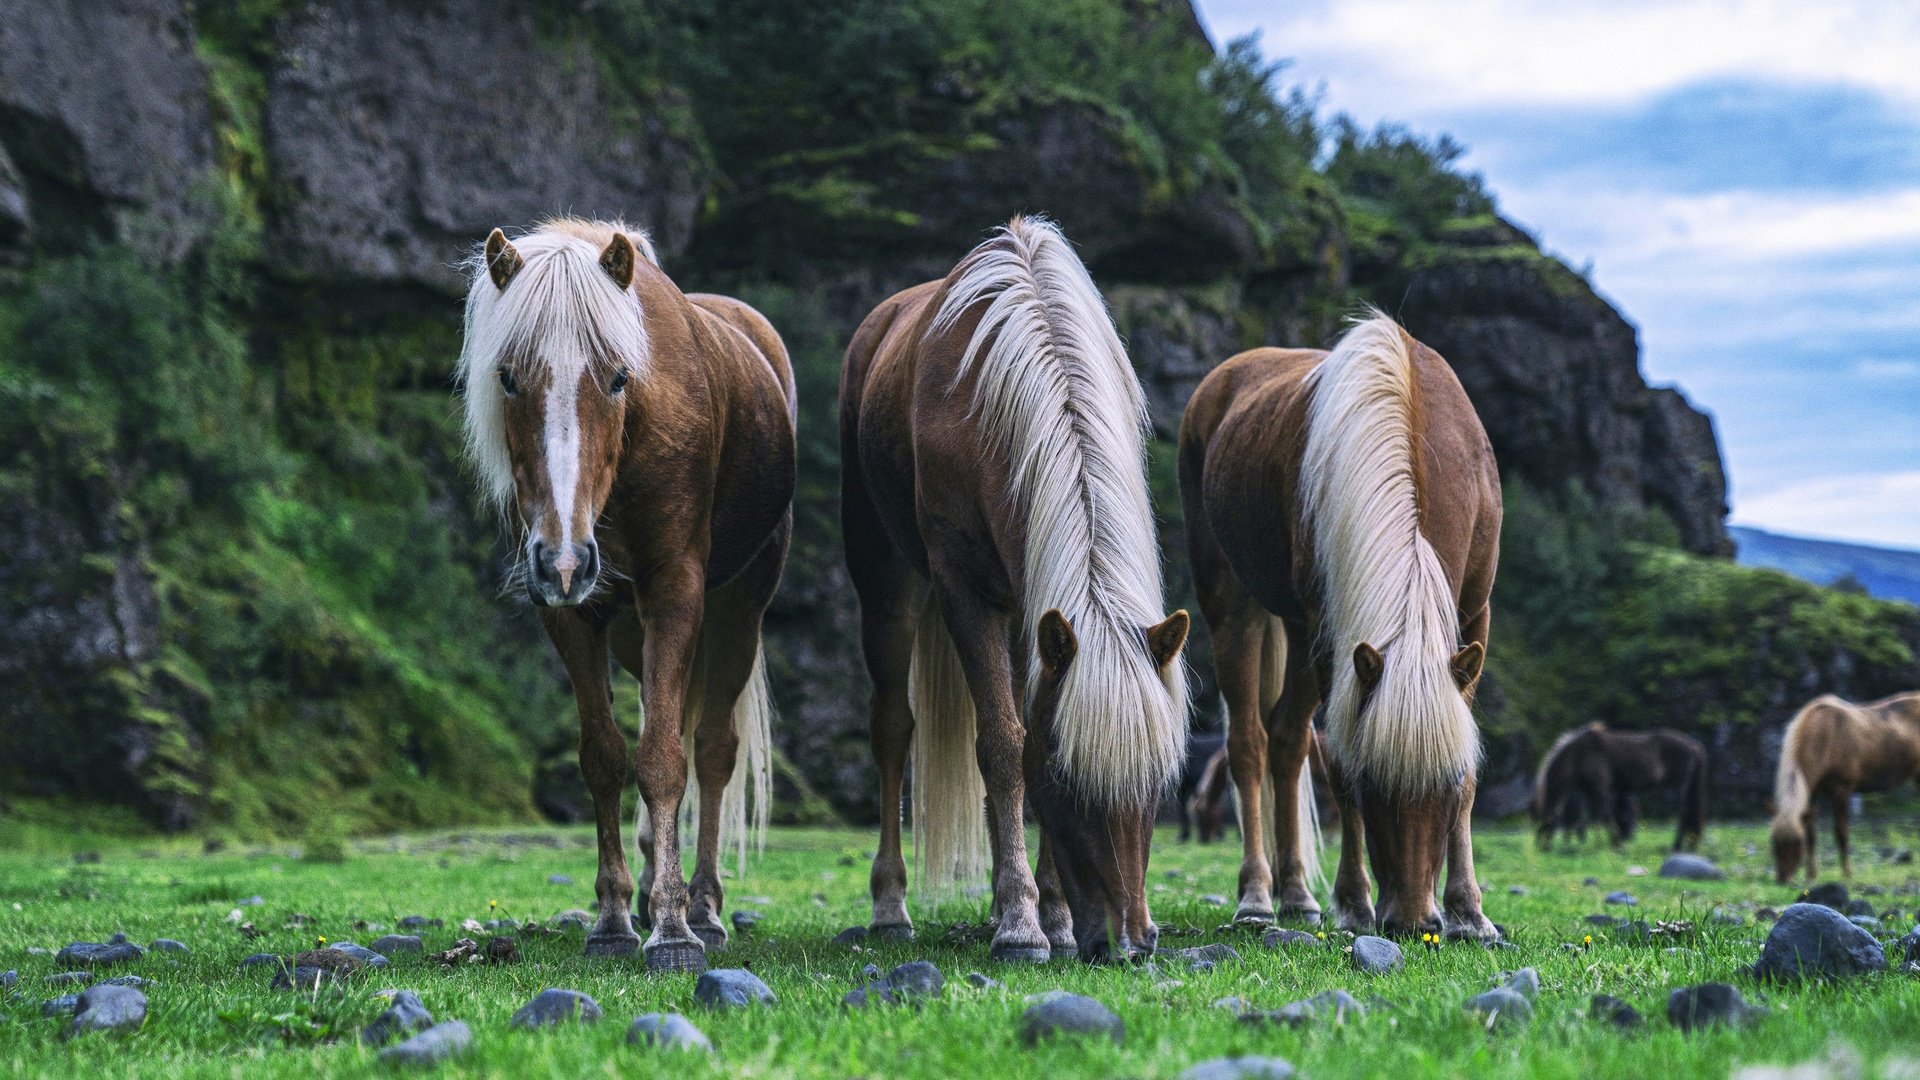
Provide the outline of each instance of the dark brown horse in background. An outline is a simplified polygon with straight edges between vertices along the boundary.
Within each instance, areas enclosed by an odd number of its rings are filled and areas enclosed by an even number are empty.
[[[1607,829],[1615,847],[1630,839],[1637,823],[1636,793],[1664,788],[1673,791],[1679,811],[1674,850],[1694,850],[1701,839],[1706,813],[1706,750],[1697,740],[1671,729],[1659,728],[1643,731],[1611,730],[1598,723],[1563,733],[1550,748],[1537,771],[1529,813],[1535,825],[1537,841],[1542,851],[1550,847],[1554,831],[1571,827],[1570,814],[1585,813],[1599,818]]]
[[[649,969],[694,970],[704,967],[704,949],[726,941],[717,859],[723,822],[746,844],[747,801],[735,759],[744,755],[753,781],[757,827],[763,835],[768,805],[769,708],[760,643],[762,616],[781,575],[790,537],[795,468],[795,389],[785,349],[767,320],[735,299],[682,294],[656,265],[645,237],[616,224],[560,219],[512,241],[495,229],[477,262],[468,297],[462,361],[469,449],[488,497],[511,521],[521,545],[520,574],[571,679],[581,724],[579,762],[593,799],[597,827],[599,917],[585,944],[587,955],[632,955],[641,945],[628,914],[635,889],[622,846],[620,806],[629,750],[611,712],[610,658],[641,680],[646,721],[632,761],[643,803],[637,837],[646,861],[642,923],[653,928],[644,948]],[[698,843],[691,891],[682,877],[678,824],[691,755],[698,792]]]
[[[1156,804],[1182,763],[1187,726],[1185,678],[1177,660],[1190,624],[1185,611],[1163,616],[1160,568],[1144,469],[1144,398],[1101,298],[1067,241],[1046,221],[1021,217],[975,249],[947,277],[895,294],[867,316],[848,349],[841,391],[843,518],[849,568],[860,599],[865,660],[872,681],[871,732],[879,773],[882,832],[871,877],[875,934],[911,935],[898,817],[909,750],[914,760],[913,814],[920,878],[934,890],[978,877],[991,852],[996,959],[1038,961],[1073,946],[1089,961],[1152,952],[1158,935],[1146,906],[1145,877]],[[1037,874],[1027,864],[1023,806],[1030,798],[1042,829]]]
[[[1337,926],[1402,934],[1443,930],[1455,936],[1492,937],[1474,874],[1469,826],[1480,744],[1469,705],[1484,659],[1502,512],[1498,475],[1484,429],[1449,366],[1389,319],[1377,315],[1351,329],[1331,352],[1262,348],[1233,357],[1205,378],[1188,406],[1180,437],[1180,474],[1193,570],[1230,719],[1229,755],[1244,822],[1273,821],[1272,829],[1244,828],[1238,917],[1258,921],[1279,914],[1317,918],[1309,785],[1301,782],[1314,711],[1325,698],[1331,776],[1340,807],[1343,844],[1334,893]],[[1443,863],[1447,869],[1444,924],[1434,896]],[[1381,883],[1377,919],[1363,849]]]
[[[1819,696],[1800,710],[1786,728],[1777,772],[1771,838],[1777,880],[1784,885],[1791,879],[1804,855],[1808,880],[1817,877],[1815,826],[1818,799],[1829,799],[1833,806],[1835,836],[1844,876],[1850,876],[1849,802],[1853,794],[1890,791],[1920,775],[1920,692],[1910,692],[1859,705],[1831,695]]]

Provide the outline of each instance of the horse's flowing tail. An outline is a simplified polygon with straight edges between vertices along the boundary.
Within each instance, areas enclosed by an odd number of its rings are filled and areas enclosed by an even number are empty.
[[[1774,795],[1775,810],[1770,832],[1775,840],[1803,841],[1802,819],[1807,809],[1811,794],[1808,780],[1799,761],[1799,744],[1803,727],[1811,711],[1810,706],[1803,709],[1789,724],[1784,735],[1776,776]]]
[[[1322,836],[1319,824],[1310,764],[1303,759],[1295,788],[1296,812],[1295,839],[1306,885],[1312,892],[1324,892],[1326,884],[1321,859]],[[1287,638],[1283,624],[1277,619],[1268,617],[1260,656],[1259,693],[1261,722],[1271,714],[1283,691],[1287,653]],[[1280,849],[1277,822],[1276,791],[1270,768],[1262,783],[1262,821],[1258,824],[1264,831],[1268,851],[1276,854]],[[1314,735],[1309,729],[1307,738],[1310,742]]]
[[[773,710],[765,667],[763,647],[757,646],[749,677],[732,709],[732,724],[738,741],[734,768],[721,796],[719,850],[724,852],[730,845],[736,849],[738,872],[744,874],[750,840],[756,853],[764,853],[772,799],[771,760],[772,743],[770,731]],[[700,823],[700,790],[696,766],[698,729],[704,710],[705,655],[707,643],[703,641],[697,650],[682,709],[682,741],[688,767],[688,783],[682,803],[687,824],[681,835],[683,846],[688,837],[697,836]],[[645,815],[644,801],[636,812]]]
[[[957,651],[934,599],[930,595],[923,603],[915,634],[909,678],[909,699],[914,720],[911,800],[917,888],[924,894],[937,896],[984,881],[990,855],[984,806],[986,794],[977,759],[975,708]]]
[[[1551,786],[1553,782],[1553,768],[1574,740],[1591,731],[1603,730],[1603,725],[1596,723],[1573,728],[1561,733],[1550,746],[1537,768],[1529,808],[1529,817],[1537,825],[1548,825],[1548,815],[1552,813],[1553,804]]]
[[[1035,643],[1038,621],[1052,608],[1066,617],[1078,641],[1078,653],[1062,678],[1052,735],[1059,779],[1092,804],[1131,807],[1153,803],[1177,777],[1183,765],[1188,721],[1184,666],[1176,660],[1158,671],[1142,645],[1142,632],[1164,619],[1161,567],[1145,475],[1146,412],[1143,394],[1101,297],[1082,263],[1054,224],[1038,218],[1017,218],[964,259],[932,324],[932,334],[944,333],[975,306],[983,308],[955,379],[974,378],[972,409],[997,454],[1012,465],[1010,503],[1025,524],[1023,638]],[[1037,650],[1030,648],[1027,693],[1038,693],[1042,680]]]
[[[1421,794],[1457,785],[1476,767],[1479,751],[1477,726],[1451,675],[1450,660],[1459,646],[1458,609],[1445,570],[1420,529],[1414,364],[1408,337],[1394,321],[1377,313],[1351,329],[1313,372],[1300,488],[1326,603],[1321,632],[1333,660],[1333,684],[1327,701],[1328,737],[1334,758],[1375,787],[1402,794]],[[1381,677],[1368,696],[1355,671],[1354,654],[1361,643],[1371,645],[1385,661]]]

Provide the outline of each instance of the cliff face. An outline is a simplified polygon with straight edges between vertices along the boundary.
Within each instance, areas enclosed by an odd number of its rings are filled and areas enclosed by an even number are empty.
[[[292,739],[310,723],[381,749],[314,766],[342,786],[391,773],[461,789],[469,771],[519,755],[487,810],[520,813],[538,771],[540,806],[564,815],[583,805],[567,783],[570,710],[531,619],[493,607],[493,528],[465,498],[444,374],[452,366],[460,259],[487,230],[561,212],[621,216],[652,231],[685,288],[735,288],[768,310],[801,361],[803,436],[830,447],[837,351],[868,308],[892,290],[941,272],[987,229],[1022,211],[1053,213],[1082,247],[1130,344],[1160,435],[1172,434],[1191,388],[1226,355],[1260,344],[1326,345],[1361,300],[1383,300],[1453,362],[1482,413],[1507,476],[1553,492],[1575,481],[1606,503],[1665,510],[1692,551],[1725,552],[1725,481],[1710,420],[1674,391],[1644,385],[1632,325],[1587,286],[1510,226],[1452,238],[1413,262],[1354,270],[1338,195],[1309,175],[1276,220],[1241,180],[1218,170],[1170,178],[1148,164],[1165,149],[1126,111],[1067,95],[1023,94],[987,110],[943,152],[901,155],[884,139],[831,161],[863,200],[886,207],[830,252],[780,232],[815,159],[794,155],[745,180],[718,176],[701,139],[702,102],[667,82],[631,73],[598,8],[463,0],[401,4],[348,0],[287,3],[241,56],[169,0],[58,1],[15,8],[0,25],[0,261],[20,276],[10,295],[39,294],[48,261],[105,242],[191,277],[232,229],[222,198],[258,208],[233,271],[246,282],[226,336],[245,366],[247,437],[290,464],[235,496],[234,523],[193,526],[287,555],[286,572],[358,574],[357,561],[379,561],[380,583],[316,581],[292,630],[259,578],[180,569],[182,518],[143,510],[172,468],[124,438],[87,474],[39,428],[0,432],[0,680],[11,687],[0,728],[36,751],[20,771],[34,791],[130,792],[156,820],[178,826],[211,805],[237,814],[205,744],[270,721]],[[854,815],[872,812],[857,622],[839,556],[832,456],[803,447],[799,527],[788,582],[767,621],[784,751],[799,778]],[[227,645],[192,605],[161,603],[187,576],[209,591],[189,594],[244,626],[281,619],[245,663],[203,671],[155,660]],[[1154,468],[1173,596],[1188,595],[1174,492],[1159,448]],[[1198,22],[1178,3],[1138,6],[1147,29],[1170,17],[1189,42]],[[238,672],[251,680],[248,710],[222,727],[217,715]],[[464,663],[490,681],[480,691],[422,681]],[[389,568],[382,544],[442,553]],[[424,576],[442,580],[407,606],[392,599]],[[404,703],[405,720],[377,720],[383,694]],[[180,497],[199,507],[212,481],[199,479]],[[446,625],[464,635],[457,650],[435,642]],[[458,746],[478,740],[492,757],[461,756]]]

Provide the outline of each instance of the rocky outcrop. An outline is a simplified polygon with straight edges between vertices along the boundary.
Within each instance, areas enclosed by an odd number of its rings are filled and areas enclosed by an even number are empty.
[[[214,163],[213,130],[206,74],[199,60],[185,4],[177,0],[106,0],[38,3],[7,3],[0,19],[0,254],[17,256],[28,241],[53,250],[74,250],[96,239],[131,240],[164,260],[179,257],[213,220],[206,189]]]
[[[554,213],[620,218],[650,230],[662,251],[679,251],[688,241],[705,182],[691,146],[668,131],[660,109],[627,98],[604,79],[592,43],[574,19],[540,22],[531,8],[484,0],[395,5],[378,0],[336,0],[308,5],[282,27],[278,62],[269,75],[266,122],[269,159],[276,190],[270,229],[286,273],[333,284],[413,284],[453,293],[464,285],[454,266],[494,226],[525,226]]]

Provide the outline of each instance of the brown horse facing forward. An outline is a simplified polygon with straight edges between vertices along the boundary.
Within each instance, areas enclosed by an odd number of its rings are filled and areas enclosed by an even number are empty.
[[[1667,728],[1638,731],[1612,730],[1596,723],[1563,733],[1549,749],[1538,770],[1529,812],[1535,825],[1537,842],[1542,851],[1550,847],[1554,830],[1573,826],[1569,811],[1577,804],[1577,813],[1600,818],[1616,847],[1631,837],[1637,820],[1634,793],[1666,787],[1673,790],[1679,812],[1673,850],[1693,850],[1701,840],[1706,810],[1706,749],[1695,739]]]
[[[1498,475],[1486,434],[1448,364],[1389,319],[1377,315],[1351,328],[1332,352],[1262,348],[1233,357],[1205,378],[1188,406],[1180,438],[1180,477],[1193,569],[1229,719],[1229,755],[1244,822],[1271,821],[1271,828],[1245,827],[1237,918],[1264,920],[1279,915],[1320,917],[1309,883],[1316,875],[1310,792],[1301,775],[1315,708],[1326,698],[1326,739],[1344,841],[1333,896],[1338,927],[1363,930],[1377,923],[1363,849],[1381,885],[1377,924],[1389,934],[1445,931],[1453,936],[1492,937],[1474,875],[1469,820],[1476,784],[1478,733],[1469,706],[1484,658],[1502,512]],[[1434,897],[1443,862],[1447,867],[1444,923]]]
[[[1088,961],[1151,953],[1158,934],[1148,915],[1144,878],[1157,800],[1182,763],[1187,722],[1184,677],[1176,658],[1189,628],[1186,612],[1163,616],[1160,568],[1144,470],[1144,399],[1101,298],[1066,239],[1043,219],[1019,218],[979,246],[944,278],[897,293],[869,314],[848,348],[841,393],[843,516],[849,568],[861,601],[863,649],[872,684],[871,735],[879,773],[882,834],[871,872],[874,934],[910,936],[899,822],[903,777],[912,747],[917,864],[923,887],[939,889],[980,876],[990,849],[996,927],[990,953],[997,960],[1040,961],[1071,946]],[[1029,870],[1022,816],[1030,797],[1041,828],[1038,874]]]
[[[463,356],[468,444],[486,495],[513,523],[522,548],[519,572],[571,679],[581,723],[580,764],[594,803],[598,844],[598,921],[586,940],[587,955],[632,955],[641,945],[628,914],[635,890],[622,847],[620,801],[628,773],[627,744],[611,713],[610,657],[641,680],[645,722],[632,762],[643,801],[637,837],[647,863],[641,924],[653,929],[644,951],[649,969],[696,970],[704,966],[704,947],[725,944],[717,859],[723,822],[735,833],[744,859],[747,801],[735,758],[744,754],[753,781],[757,827],[763,833],[768,803],[768,705],[760,642],[762,614],[777,585],[789,544],[795,469],[793,381],[784,347],[764,317],[724,296],[684,296],[657,266],[646,238],[618,224],[559,220],[512,241],[495,229],[474,269],[467,304]],[[698,791],[698,858],[690,889],[682,877],[677,824],[692,756]]]
[[[1920,775],[1920,692],[1910,692],[1861,705],[1828,694],[1805,705],[1786,727],[1776,778],[1771,838],[1777,881],[1788,883],[1804,857],[1809,881],[1817,876],[1815,832],[1817,799],[1832,799],[1835,836],[1844,876],[1850,876],[1849,801],[1854,794],[1889,791]]]

